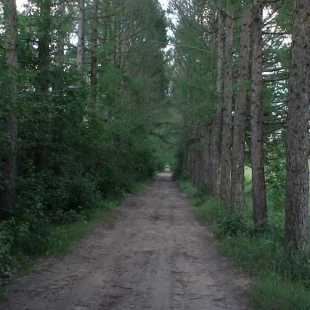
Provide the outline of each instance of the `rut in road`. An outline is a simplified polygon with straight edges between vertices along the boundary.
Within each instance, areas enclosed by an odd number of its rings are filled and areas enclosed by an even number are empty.
[[[162,173],[141,192],[128,197],[111,225],[97,223],[91,235],[78,242],[70,254],[61,258],[52,258],[39,263],[35,273],[15,281],[9,285],[8,297],[6,301],[0,303],[0,309],[11,310],[69,310],[136,309],[140,310],[147,309],[162,310],[175,309],[179,310],[222,309],[249,309],[248,300],[245,291],[248,281],[243,275],[229,267],[226,260],[217,253],[214,239],[208,228],[200,224],[194,217],[190,203],[186,196],[180,192],[169,173]]]

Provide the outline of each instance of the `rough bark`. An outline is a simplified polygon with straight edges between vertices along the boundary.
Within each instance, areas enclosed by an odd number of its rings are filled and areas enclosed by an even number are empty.
[[[263,102],[262,98],[263,84],[263,80],[262,73],[263,69],[262,30],[263,8],[263,0],[253,0],[252,5],[253,18],[252,61],[252,91],[251,114],[251,153],[252,175],[253,210],[254,223],[257,229],[261,229],[265,226],[267,219],[266,189],[263,162]]]
[[[82,70],[84,66],[85,52],[85,0],[80,0],[78,1],[79,7],[79,13],[78,32],[78,36],[77,55],[77,70],[81,71]]]
[[[17,88],[16,71],[18,66],[17,45],[17,21],[16,0],[3,0],[4,19],[5,27],[4,49],[6,72],[7,74],[4,81],[7,92],[5,96],[1,99],[5,101],[4,114],[4,123],[3,127],[5,132],[6,140],[4,156],[2,160],[2,166],[5,183],[2,190],[0,192],[0,219],[6,218],[12,209],[15,198],[15,184],[17,160],[17,131],[16,102]]]
[[[250,61],[251,39],[252,19],[251,0],[245,0],[243,3],[243,7],[242,24],[240,37],[239,52],[238,86],[238,89],[235,102],[234,127],[233,128],[232,173],[232,206],[235,211],[244,209],[245,205],[244,180],[245,143],[245,133],[247,109],[247,102],[249,90],[247,84],[250,77]]]
[[[231,165],[232,155],[231,151],[232,143],[232,88],[233,80],[232,76],[233,48],[233,20],[231,16],[227,15],[226,18],[226,29],[225,52],[225,69],[224,92],[223,115],[222,144],[221,172],[221,177],[220,196],[222,201],[225,202],[230,203],[231,195]]]
[[[97,0],[93,0],[92,15],[92,21],[91,42],[91,97],[93,105],[96,105],[97,93],[97,82],[98,84],[97,71],[98,67],[97,65],[98,61],[97,57],[98,47],[98,17],[99,1]]]
[[[223,64],[224,56],[225,40],[224,27],[225,19],[222,11],[219,10],[218,15],[218,44],[217,51],[218,55],[217,72],[217,94],[218,98],[216,107],[215,116],[212,126],[211,138],[210,153],[210,178],[209,187],[210,195],[215,196],[219,195],[219,175],[220,157],[221,135],[222,119],[223,93],[224,89],[223,76]]]
[[[309,149],[309,135],[308,131],[309,121],[310,85],[310,18],[309,14],[310,10],[310,2],[307,0],[294,0],[292,44],[292,54],[289,85],[288,115],[287,124],[287,150],[286,205],[285,238],[286,247],[295,250],[306,250],[308,242],[308,212],[309,178],[308,159]]]

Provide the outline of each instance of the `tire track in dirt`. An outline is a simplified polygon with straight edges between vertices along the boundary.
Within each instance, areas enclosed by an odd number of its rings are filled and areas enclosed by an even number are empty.
[[[195,219],[188,198],[179,191],[175,183],[171,181],[171,173],[162,173],[140,193],[130,196],[125,200],[124,205],[113,221],[113,225],[96,223],[92,234],[78,242],[70,254],[64,257],[44,260],[39,263],[35,272],[12,282],[8,287],[8,296],[6,301],[0,303],[0,309],[7,310],[120,310],[138,309],[168,310],[172,309],[183,310],[249,309],[248,299],[245,293],[248,281],[242,274],[228,266],[227,261],[217,253],[215,241],[207,226],[203,226]]]

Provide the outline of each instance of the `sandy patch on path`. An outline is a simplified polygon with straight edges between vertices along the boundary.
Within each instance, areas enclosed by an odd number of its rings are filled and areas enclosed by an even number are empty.
[[[138,309],[169,310],[234,309],[238,310],[249,309],[248,300],[245,291],[248,281],[244,276],[227,264],[227,260],[219,255],[216,249],[215,241],[207,227],[203,226],[195,219],[191,205],[186,196],[180,192],[169,173],[161,173],[140,193],[130,196],[125,201],[123,207],[111,225],[97,223],[91,235],[78,242],[70,254],[64,257],[45,260],[39,264],[34,273],[14,281],[8,287],[8,299],[0,304],[0,310],[119,310]]]

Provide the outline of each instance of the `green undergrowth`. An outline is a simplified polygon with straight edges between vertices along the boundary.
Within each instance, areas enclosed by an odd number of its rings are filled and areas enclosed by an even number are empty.
[[[65,253],[70,250],[72,245],[74,241],[83,237],[90,232],[91,225],[94,221],[99,220],[107,220],[111,217],[112,211],[116,209],[120,205],[120,200],[110,200],[102,203],[95,208],[89,210],[76,222],[59,226],[53,226],[48,239],[46,243],[41,250],[39,254],[52,255]]]
[[[5,298],[5,284],[8,279],[14,275],[19,276],[31,273],[34,269],[34,265],[33,261],[35,257],[41,257],[51,255],[65,254],[71,249],[75,241],[87,235],[91,230],[92,224],[98,220],[107,222],[112,218],[115,210],[119,207],[124,196],[117,198],[107,199],[102,201],[98,201],[94,207],[78,212],[70,210],[61,216],[61,220],[54,223],[48,220],[43,212],[38,211],[38,214],[32,214],[31,222],[20,222],[14,218],[8,221],[0,222],[0,300]],[[132,185],[131,193],[137,192],[144,187],[146,182],[141,182]]]
[[[243,268],[253,279],[253,284],[250,286],[249,291],[254,309],[274,309],[285,310],[310,309],[310,254],[305,254],[287,253],[284,249],[284,213],[279,206],[270,208],[268,216],[268,228],[263,232],[255,230],[252,221],[252,214],[250,210],[251,204],[251,185],[249,181],[246,182],[246,199],[247,207],[245,211],[239,214],[231,212],[230,207],[221,204],[218,198],[210,198],[206,189],[199,190],[191,185],[189,181],[178,181],[180,189],[189,195],[194,206],[194,211],[197,217],[201,220],[206,221],[212,226],[213,230],[218,238],[218,246],[221,253],[229,258],[238,266]]]
[[[2,285],[14,274],[22,275],[32,272],[34,268],[33,262],[33,258],[40,256],[63,254],[70,250],[74,241],[88,234],[92,224],[96,220],[108,220],[121,201],[116,199],[102,202],[95,207],[79,214],[71,212],[67,216],[63,223],[54,224],[47,221],[43,221],[39,223],[20,223],[13,219],[9,221],[0,223],[0,258],[1,262],[0,271],[1,275],[0,282]],[[31,225],[35,225],[35,234],[32,229]],[[0,300],[2,295],[4,294],[0,292]]]

